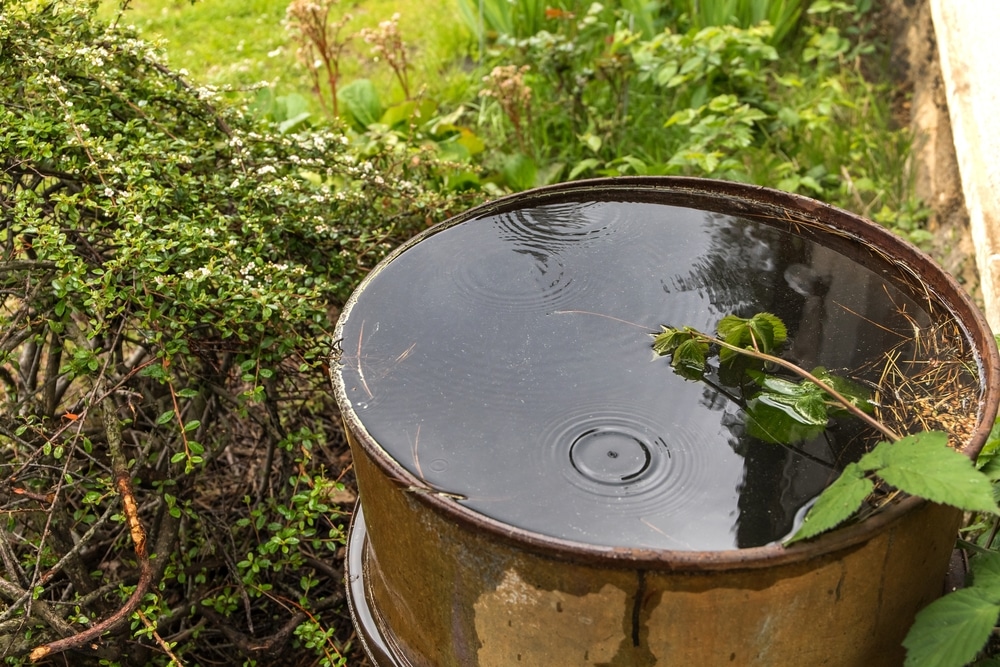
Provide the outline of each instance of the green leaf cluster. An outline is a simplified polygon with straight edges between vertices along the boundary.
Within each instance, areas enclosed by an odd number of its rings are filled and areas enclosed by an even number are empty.
[[[820,434],[828,426],[830,418],[847,414],[847,409],[818,385],[808,380],[791,381],[759,371],[748,370],[747,374],[761,387],[746,403],[747,426],[750,434],[764,441],[781,444],[805,440]],[[866,388],[859,384],[830,373],[824,368],[818,367],[811,371],[813,376],[842,395],[853,405],[868,413],[873,411]]]
[[[875,48],[869,32],[871,3],[800,2],[793,0],[725,0],[660,3],[633,0],[617,3],[594,3],[566,0],[541,5],[535,0],[460,0],[461,15],[477,37],[483,75],[498,66],[528,67],[524,82],[531,94],[529,103],[515,117],[501,98],[482,98],[476,106],[475,130],[490,149],[480,154],[487,181],[513,189],[590,176],[684,174],[753,182],[813,196],[867,214],[915,241],[928,239],[922,227],[928,212],[913,193],[906,175],[912,136],[892,123],[885,83],[874,82],[854,65]],[[508,168],[514,158],[531,170]]]
[[[688,379],[695,380],[702,379],[706,370],[707,358],[709,351],[709,344],[698,332],[690,328],[676,329],[664,326],[660,334],[655,336],[653,346],[654,352],[662,356],[671,355],[671,365],[679,374]]]
[[[729,345],[741,348],[751,349],[768,354],[772,354],[784,344],[788,335],[787,328],[780,318],[770,313],[762,312],[756,314],[749,318],[743,318],[733,315],[728,315],[722,318],[717,326],[718,337]],[[731,349],[722,348],[720,352],[720,359],[725,362],[739,354]]]
[[[972,512],[987,512],[1000,515],[1000,511],[994,498],[990,479],[978,471],[967,456],[947,446],[947,433],[929,431],[907,436],[894,443],[881,442],[857,462],[847,465],[841,476],[822,493],[806,516],[800,528],[785,543],[789,544],[812,537],[840,525],[861,508],[863,502],[874,489],[873,476],[887,484],[909,494]]]
[[[971,561],[971,583],[966,587],[950,593],[933,602],[919,612],[903,643],[907,650],[905,667],[961,667],[973,662],[993,632],[1000,616],[1000,553],[989,551],[975,556]]]
[[[100,406],[109,405],[121,427],[139,515],[149,534],[154,591],[142,607],[156,628],[185,638],[172,650],[194,662],[231,662],[232,655],[216,652],[220,632],[189,618],[202,610],[233,606],[248,618],[278,618],[288,614],[266,591],[296,591],[306,576],[311,599],[299,603],[324,628],[339,627],[340,580],[321,565],[345,543],[328,468],[341,466],[327,448],[343,442],[326,371],[337,313],[358,282],[385,254],[418,231],[469,206],[473,197],[446,187],[455,165],[441,160],[436,149],[399,141],[398,136],[371,135],[361,144],[341,126],[310,127],[293,97],[275,101],[269,113],[290,118],[260,119],[216,89],[189,81],[131,28],[110,26],[96,18],[94,2],[59,0],[49,3],[6,3],[0,10],[0,442],[9,479],[56,514],[54,533],[38,512],[8,511],[5,530],[19,538],[5,554],[5,579],[15,587],[32,580],[36,568],[58,568],[32,592],[41,602],[79,605],[75,618],[103,618],[135,585],[138,569],[108,458],[109,437]],[[15,657],[54,637],[26,606],[9,611],[26,630],[16,632],[8,655]],[[248,579],[236,565],[253,553],[259,568]],[[138,623],[135,642],[151,647],[148,626]],[[124,636],[106,659],[115,663],[130,640]],[[172,610],[166,600],[187,599],[192,606]]]

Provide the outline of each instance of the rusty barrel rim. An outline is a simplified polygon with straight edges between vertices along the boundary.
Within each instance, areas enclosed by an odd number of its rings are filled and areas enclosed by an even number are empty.
[[[1000,388],[1000,355],[986,320],[957,282],[922,251],[880,226],[857,215],[810,198],[755,185],[691,177],[620,177],[585,180],[539,188],[499,198],[471,209],[425,231],[396,249],[368,274],[346,303],[334,334],[338,340],[353,307],[366,286],[391,260],[439,230],[478,217],[525,206],[620,193],[642,193],[662,202],[666,198],[723,204],[727,214],[774,215],[792,214],[812,220],[829,235],[878,250],[896,266],[918,278],[931,297],[947,309],[972,344],[981,379],[978,425],[960,450],[974,460],[984,446],[995,419]],[[500,540],[540,554],[578,562],[678,571],[701,571],[737,568],[752,569],[802,561],[854,547],[867,541],[926,501],[911,496],[880,510],[867,519],[786,548],[779,544],[719,551],[689,551],[603,546],[561,539],[510,525],[476,512],[447,497],[431,494],[413,494],[414,499],[434,512],[470,530],[485,532]],[[342,377],[335,365],[331,370],[335,393],[347,430],[383,474],[401,486],[419,485],[419,481],[392,458],[366,430],[347,397]]]

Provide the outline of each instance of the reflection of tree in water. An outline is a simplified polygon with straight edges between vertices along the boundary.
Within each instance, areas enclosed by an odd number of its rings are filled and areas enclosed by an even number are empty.
[[[748,317],[760,311],[772,312],[788,324],[792,347],[785,355],[810,368],[816,364],[822,335],[829,278],[812,268],[814,245],[800,238],[757,223],[715,214],[709,224],[712,236],[709,248],[687,275],[674,277],[662,287],[668,292],[696,291],[707,298],[714,308],[716,320],[727,314]],[[740,489],[739,512],[735,528],[736,545],[742,548],[760,545],[791,531],[797,510],[828,482],[832,473],[829,469],[784,447],[756,440],[745,433],[744,417],[734,404],[739,398],[739,389],[708,384],[701,400],[707,408],[724,412],[720,422],[732,433],[730,444],[744,459],[744,478]],[[820,459],[830,459],[830,447],[825,434],[797,446]],[[712,374],[708,379],[719,384],[718,374]]]

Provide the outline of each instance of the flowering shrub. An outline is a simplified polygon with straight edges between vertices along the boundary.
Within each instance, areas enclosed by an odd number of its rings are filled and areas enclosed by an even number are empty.
[[[355,149],[338,129],[283,134],[226,105],[215,88],[193,86],[132,32],[96,21],[91,2],[60,0],[44,5],[22,3],[0,9],[0,492],[7,521],[0,528],[0,600],[0,637],[8,663],[75,650],[74,664],[165,664],[172,659],[230,664],[235,658],[268,664],[297,645],[326,664],[343,664],[348,636],[341,582],[346,460],[324,369],[338,308],[362,275],[404,238],[470,203],[437,191],[451,168],[413,146],[374,139]]]

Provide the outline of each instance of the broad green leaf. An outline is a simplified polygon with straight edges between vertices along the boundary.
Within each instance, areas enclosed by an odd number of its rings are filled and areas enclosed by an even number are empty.
[[[717,333],[720,339],[732,344],[736,345],[742,336],[742,332],[747,328],[747,319],[733,315],[727,315],[719,321],[717,328]]]
[[[585,158],[576,163],[571,170],[568,176],[569,180],[573,180],[582,174],[595,168],[600,165],[600,161],[594,158]]]
[[[980,466],[983,466],[996,458],[1000,458],[996,455],[1000,452],[1000,416],[994,422],[987,440],[978,457],[977,462]]]
[[[763,312],[755,315],[749,320],[748,325],[754,336],[754,341],[762,352],[771,353],[787,340],[787,329],[781,320],[772,314]]]
[[[778,444],[790,444],[810,439],[822,433],[827,424],[826,420],[819,424],[805,422],[791,404],[773,400],[764,400],[755,397],[746,404],[745,411],[748,434],[763,441]]]
[[[793,536],[785,541],[786,545],[815,536],[838,526],[856,512],[874,488],[873,482],[865,476],[864,471],[856,464],[852,463],[847,465],[839,478],[825,489],[805,516],[802,524]]]
[[[993,482],[1000,481],[1000,457],[994,457],[989,458],[984,464],[980,464],[980,472],[985,475]],[[982,461],[982,457],[980,457],[980,461]]]
[[[728,315],[721,320],[717,326],[717,333],[720,339],[731,345],[746,349],[753,349],[766,353],[771,353],[787,340],[787,329],[782,321],[773,314],[763,312],[756,314],[750,318],[743,318],[733,315]],[[739,356],[738,352],[724,348],[720,352],[720,361],[728,362]]]
[[[933,602],[918,613],[903,643],[907,651],[905,667],[961,667],[970,663],[987,642],[1000,615],[1000,606],[988,594],[974,587],[953,592]]]
[[[300,129],[307,124],[308,120],[311,116],[311,112],[302,112],[279,123],[278,127],[278,131],[283,134],[295,131]]]
[[[747,373],[763,390],[770,394],[779,394],[791,397],[799,396],[802,392],[802,388],[801,383],[791,381],[761,372],[762,371],[748,370]]]
[[[864,471],[876,471],[885,466],[883,456],[888,449],[893,446],[893,442],[881,441],[872,450],[868,452],[859,459],[858,464]]]
[[[858,463],[862,468],[874,471],[889,484],[908,493],[936,502],[953,506],[967,511],[1000,512],[992,493],[992,488],[989,478],[977,470],[970,459],[963,454],[947,446],[947,434],[940,432],[931,431],[910,435],[890,445],[881,443]]]
[[[173,410],[168,410],[159,416],[156,422],[157,425],[161,425],[165,424],[169,422],[173,419],[175,414]]]
[[[748,320],[734,315],[726,315],[717,326],[717,336],[728,344],[741,348],[748,348],[752,347]],[[721,348],[719,356],[722,363],[729,363],[742,355],[728,348]]]
[[[538,166],[534,159],[526,155],[519,153],[506,158],[501,168],[501,172],[507,185],[516,191],[529,189],[535,187],[538,174]]]
[[[655,335],[653,346],[654,352],[660,355],[668,355],[673,353],[677,346],[686,341],[691,339],[693,335],[691,331],[662,326],[662,333]]]
[[[832,374],[823,367],[817,367],[812,370],[813,375],[839,393],[852,404],[867,413],[873,412],[874,408],[870,401],[870,391],[862,385]],[[837,413],[847,412],[845,408],[831,398],[829,399],[831,411]]]
[[[795,396],[765,392],[759,392],[753,400],[786,413],[789,417],[803,424],[819,426],[826,426],[828,419],[823,397],[813,393],[804,392]]]
[[[803,420],[807,423],[819,425],[826,425],[829,418],[826,398],[821,389],[809,383],[810,387],[816,390],[805,393],[795,401],[794,405],[795,413],[801,416]]]
[[[690,337],[689,339],[679,344],[673,353],[672,365],[677,372],[687,379],[700,380],[703,376],[706,369],[706,357],[708,350],[708,344]]]
[[[337,95],[338,100],[358,129],[362,130],[379,121],[383,113],[378,93],[373,83],[367,79],[359,79],[349,83],[338,90]]]
[[[1000,553],[995,552],[977,553],[971,560],[971,565],[974,587],[993,596],[994,601],[1000,604]]]

